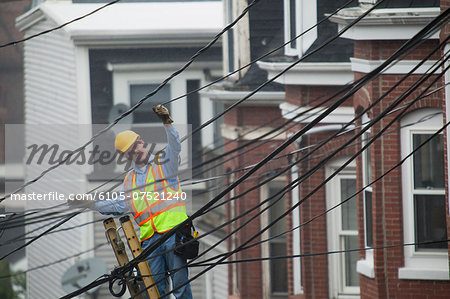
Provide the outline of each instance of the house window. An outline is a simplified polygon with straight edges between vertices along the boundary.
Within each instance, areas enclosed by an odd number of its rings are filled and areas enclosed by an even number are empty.
[[[271,292],[273,296],[284,295],[288,293],[287,264],[287,259],[281,259],[279,260],[270,260],[270,277]],[[274,203],[269,209],[269,223],[274,221],[286,211],[286,197],[283,195],[281,196],[276,194],[280,194],[282,188],[277,186],[271,186],[269,189],[269,197],[276,196],[270,201],[270,204]],[[283,235],[269,241],[269,256],[273,257],[280,256],[287,256],[287,249],[286,234]],[[286,218],[283,218],[276,222],[269,230],[269,238],[285,232],[287,228]]]
[[[165,86],[154,95],[146,100],[143,104],[133,112],[133,123],[160,123],[160,120],[157,115],[153,112],[152,107],[166,101],[171,98],[170,88],[170,84],[166,84]],[[130,96],[130,105],[131,107],[138,103],[140,100],[157,88],[160,84],[129,84]],[[170,104],[164,105],[171,111]]]
[[[313,26],[317,23],[317,1],[305,0],[284,0],[284,36],[285,42],[291,41],[285,48],[285,54],[288,55],[301,57],[309,48],[313,43],[317,37],[317,28],[314,28],[307,33],[294,40],[295,37]]]
[[[447,240],[445,213],[444,174],[444,167],[442,161],[444,160],[443,143],[443,135],[441,134],[434,137],[416,152],[413,156],[413,188],[415,233],[415,242],[420,243]],[[412,133],[412,141],[413,149],[416,149],[428,139],[432,136],[432,134],[420,133]],[[447,249],[447,243],[435,243],[433,244],[416,244],[416,250],[431,248],[438,248]]]
[[[292,40],[296,37],[297,33],[296,26],[297,25],[296,18],[296,0],[290,0],[288,1],[289,5],[289,17],[290,15],[289,22],[290,22],[289,27],[289,39]],[[293,50],[297,49],[297,45],[296,41],[292,41],[289,45],[289,47]]]
[[[364,209],[364,217],[365,239],[365,246],[369,248],[373,247],[373,229],[372,206],[372,185],[369,185],[372,181],[371,151],[370,145],[363,153],[363,180],[365,189],[363,193]],[[367,132],[363,134],[363,147],[370,138],[370,131],[368,134]]]
[[[357,271],[362,274],[373,279],[374,275],[373,250],[373,245],[373,225],[372,202],[372,196],[373,190],[372,185],[368,185],[372,182],[372,158],[371,145],[362,153],[362,180],[364,189],[362,193],[363,199],[364,230],[364,244],[366,249],[365,254],[365,258],[357,262]],[[365,146],[369,141],[372,135],[369,128],[362,136],[361,146]],[[367,125],[370,120],[367,114],[364,114],[362,118],[363,126]]]
[[[191,124],[194,129],[214,116],[214,109],[213,102],[196,92],[184,97],[179,97],[204,85],[208,82],[204,69],[197,69],[203,65],[201,64],[189,70],[186,70],[174,78],[155,94],[144,102],[133,114],[133,123],[137,125],[132,128],[141,126],[141,124],[160,124],[160,121],[151,109],[154,105],[162,103],[177,97],[176,102],[166,104],[175,123],[178,124]],[[153,63],[121,63],[111,64],[107,67],[112,71],[113,83],[113,101],[111,109],[118,106],[129,108],[150,93],[175,71],[179,63],[169,63],[165,64]],[[214,144],[214,131],[216,128],[216,124],[204,128],[193,140],[196,146],[207,146],[212,147]],[[218,71],[212,67],[217,65],[213,63],[211,63],[210,74],[217,77]],[[168,68],[161,70],[164,67]]]
[[[405,243],[419,243],[441,241],[447,239],[446,223],[444,177],[444,168],[443,135],[437,135],[430,140],[426,142],[443,124],[442,113],[436,109],[420,109],[405,116],[401,122],[401,157],[405,157],[417,149],[415,153],[402,164],[403,230]],[[399,269],[399,279],[416,279],[449,280],[447,242],[428,244],[416,244],[416,246],[408,246],[404,247],[405,266]]]
[[[283,299],[288,298],[288,278],[287,273],[288,259],[277,259],[275,260],[267,260],[262,263],[263,271],[262,270],[263,285],[262,283],[263,297],[266,298]],[[261,218],[261,227],[266,227],[286,211],[287,203],[286,196],[280,195],[282,188],[286,185],[279,181],[273,181],[261,187],[261,201],[273,196],[275,197],[262,206],[264,208],[268,207]],[[261,249],[262,256],[274,257],[287,255],[287,241],[286,234],[282,234],[288,229],[287,225],[286,216],[278,221],[265,232],[264,232],[261,238],[270,240],[262,244]],[[272,236],[276,238],[270,239]]]
[[[357,202],[354,196],[356,189],[356,177],[353,169],[346,169],[331,179],[326,188],[327,194],[327,210],[341,203],[343,204],[327,215],[328,230],[327,228],[328,248],[329,251],[342,250],[349,250],[358,248]],[[342,254],[329,256],[329,277],[330,297],[337,298],[341,298],[359,294],[359,276],[356,270],[356,264],[358,260],[358,251],[349,251]],[[330,175],[335,172],[337,167],[333,165],[342,165],[341,160],[335,162],[332,166],[327,167],[327,174]]]

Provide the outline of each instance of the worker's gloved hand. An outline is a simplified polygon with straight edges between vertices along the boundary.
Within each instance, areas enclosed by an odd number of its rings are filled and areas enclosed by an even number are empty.
[[[85,194],[77,194],[74,198],[70,199],[67,200],[68,205],[73,208],[88,208],[93,209],[94,207],[95,202],[92,197]]]
[[[152,108],[154,112],[158,115],[158,117],[162,120],[163,124],[169,124],[173,123],[173,119],[170,116],[169,112],[167,108],[161,105],[158,105]]]

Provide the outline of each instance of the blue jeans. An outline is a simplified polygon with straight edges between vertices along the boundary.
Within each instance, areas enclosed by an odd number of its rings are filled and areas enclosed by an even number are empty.
[[[160,296],[163,296],[166,292],[166,288],[168,285],[168,281],[164,278],[169,271],[170,277],[171,275],[173,289],[188,281],[188,271],[187,267],[179,270],[174,273],[170,273],[170,269],[176,269],[185,265],[186,263],[186,259],[184,259],[175,254],[173,250],[159,256],[155,257],[154,256],[174,248],[175,246],[175,235],[173,235],[152,252],[147,260],[154,278],[155,282],[157,282],[157,286]],[[178,299],[192,299],[192,294],[190,284],[187,284],[172,293]],[[150,238],[142,242],[142,247],[144,251],[147,248],[154,242],[160,238],[162,234],[156,233]]]

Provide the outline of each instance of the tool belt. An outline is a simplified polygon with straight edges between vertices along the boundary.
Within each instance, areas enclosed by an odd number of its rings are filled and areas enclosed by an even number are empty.
[[[175,254],[185,259],[192,259],[198,256],[199,250],[199,242],[196,238],[198,234],[193,225],[191,221],[183,227],[177,230],[175,238],[175,246],[176,244]]]

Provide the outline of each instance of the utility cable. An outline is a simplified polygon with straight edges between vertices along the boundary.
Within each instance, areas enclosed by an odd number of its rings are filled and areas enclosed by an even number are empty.
[[[373,180],[369,183],[361,188],[357,191],[346,198],[336,205],[318,214],[297,226],[290,229],[286,231],[276,235],[264,240],[253,243],[242,248],[240,251],[245,250],[260,244],[279,237],[293,231],[298,229],[307,225],[313,221],[327,214],[351,200],[356,198],[357,195],[361,193],[367,188],[371,186],[377,182],[381,180],[403,164],[403,163],[417,152],[424,146],[428,144],[433,138],[440,134],[449,126],[450,122],[447,122],[445,125],[431,135],[413,150],[396,164],[380,176]],[[299,185],[293,186],[291,185],[287,191],[289,192],[293,190],[293,189]],[[225,254],[221,254],[208,260],[213,260],[224,255]],[[404,126],[406,127],[415,124],[413,123]]]
[[[435,93],[445,87],[445,85],[441,87],[436,89],[420,98],[421,99]],[[424,120],[419,120],[413,123],[405,125],[408,126],[419,123]],[[76,227],[67,228],[59,230],[60,231],[62,231],[78,227],[79,226],[74,226]],[[224,201],[225,202],[220,203],[220,205],[224,204],[229,201],[234,200],[234,198],[232,198],[232,199]],[[8,245],[11,241],[15,241],[15,238],[14,240],[9,240],[7,243]],[[217,207],[217,206],[213,207],[212,206],[211,210]],[[432,115],[428,116],[427,117],[427,118],[432,117]],[[102,221],[100,220],[96,220],[98,221],[93,221],[95,222]],[[94,223],[92,222],[88,222],[87,224]],[[395,110],[391,112],[388,114],[395,112]],[[364,124],[360,125],[362,126],[366,125]],[[264,176],[264,173],[263,175],[260,176]],[[4,245],[6,244],[1,244]],[[297,161],[296,163],[298,163]],[[257,187],[259,187],[258,185]]]
[[[121,0],[114,0],[82,16],[76,18],[70,21],[56,27],[41,32],[22,39],[20,40],[12,41],[5,44],[0,45],[0,49],[6,47],[16,45],[20,43],[24,42],[42,35],[47,34],[60,29],[70,24],[85,18],[103,9],[120,1]]]
[[[234,21],[229,24],[210,41],[207,45],[203,47],[194,54],[181,68],[174,72],[157,87],[151,92],[138,101],[135,105],[115,119],[113,122],[93,135],[91,139],[76,149],[67,153],[67,155],[56,164],[46,169],[38,176],[24,184],[13,192],[0,198],[0,202],[11,196],[12,194],[20,191],[39,180],[49,172],[66,163],[74,154],[79,152],[85,148],[101,135],[106,132],[114,126],[122,119],[130,114],[140,106],[149,98],[155,94],[165,86],[168,82],[188,68],[195,60],[199,56],[206,51],[227,31],[235,25],[238,21],[244,17],[251,8],[261,0],[253,0]]]
[[[108,244],[108,242],[103,243],[99,244],[92,248],[75,254],[49,263],[44,264],[31,268],[28,269],[15,274],[4,276],[0,276],[0,280],[3,279],[21,275],[37,270],[51,266],[68,260],[82,255],[95,250]]]
[[[288,45],[299,38],[312,30],[322,23],[326,21],[353,2],[353,0],[349,0],[343,5],[312,26],[290,40],[262,55],[241,67],[231,72],[226,75],[215,80],[201,87],[190,92],[165,102],[161,103],[161,105],[165,105],[192,94],[204,89],[217,83],[249,67],[255,63],[267,57]]]
[[[8,245],[17,241],[20,241],[26,239],[28,239],[21,236],[21,237],[10,240],[9,239],[6,243],[0,244],[0,246],[7,245]],[[421,119],[415,122],[402,126],[401,128],[417,124],[429,118],[434,116],[436,114],[426,115],[426,119]],[[231,198],[215,206],[210,209],[211,210],[218,207],[218,205],[222,205],[228,202],[237,199],[235,198]],[[79,226],[79,225],[51,232],[65,231],[76,228],[80,227]],[[103,221],[103,219],[93,221],[82,224],[83,225],[91,224],[96,222]],[[46,224],[41,227],[35,230],[41,229],[44,227],[48,225]],[[258,184],[255,188],[259,188],[262,184]],[[262,177],[266,176],[266,174],[263,174],[259,176]],[[7,229],[16,227],[18,226],[11,226],[13,227],[8,227]],[[298,160],[293,164],[297,164],[299,162]],[[364,126],[366,124],[363,124],[358,127]],[[438,90],[442,89],[442,87],[441,87],[436,90]],[[356,145],[360,143],[360,142],[357,143],[353,145]],[[389,113],[393,113],[395,111],[393,111]],[[436,92],[437,91],[433,91],[432,93]],[[319,157],[317,156],[312,159]],[[422,99],[423,97],[419,98]]]
[[[440,25],[440,22],[448,16],[448,14],[449,10],[447,10],[444,12],[434,20],[416,35],[410,40],[407,42],[395,53],[379,67],[370,73],[382,71],[381,70],[390,63],[389,61],[397,56],[399,52],[400,52],[406,47],[414,43],[417,39],[421,37],[421,35],[425,34],[427,30],[437,25]],[[282,216],[286,216],[288,213],[292,211],[292,209],[290,209],[287,211],[281,216],[275,220],[275,222],[279,220]],[[191,280],[196,278],[208,270],[212,268],[213,267],[207,267],[209,268],[201,272],[193,278]],[[260,235],[263,232],[259,232],[255,237]],[[267,230],[270,226],[263,230]],[[307,198],[304,198],[303,202]],[[296,135],[301,135],[297,133]],[[314,193],[317,190],[315,189]],[[281,148],[279,146],[279,148],[277,150]],[[245,177],[246,175],[242,176]]]
[[[335,109],[351,95],[351,93],[347,93],[348,97],[344,97],[329,108],[323,113],[288,140],[281,145],[274,151],[259,162],[254,168],[250,170],[212,200],[205,205],[190,217],[190,219],[195,219],[219,199],[225,195],[232,189],[233,189],[252,174],[255,172],[267,162],[289,145],[301,135],[312,127],[332,111]],[[380,66],[370,73],[372,75],[380,71],[394,60],[402,50],[411,44],[410,40],[397,52],[397,55],[394,55]],[[339,36],[345,32],[379,5],[383,0],[376,5],[372,7],[363,14],[357,18],[342,30],[337,36]],[[145,250],[140,256],[146,256],[156,248],[159,244],[154,243]],[[176,228],[161,236],[158,243],[162,243],[174,233]],[[138,257],[128,264],[132,265],[141,259]],[[176,227],[177,228],[186,224],[187,220]],[[125,267],[117,268],[115,272],[118,273],[120,269]],[[337,38],[338,37],[334,37],[327,42],[327,43]],[[364,84],[361,83],[357,85],[360,87]],[[354,93],[358,89],[354,88]],[[286,71],[290,68],[288,67],[285,71]]]
[[[190,265],[190,267],[202,267],[216,265],[232,264],[236,263],[264,261],[269,260],[275,260],[284,259],[299,258],[326,255],[344,253],[356,252],[369,250],[373,250],[394,248],[412,246],[437,244],[450,242],[450,238],[446,240],[420,242],[400,244],[394,244],[390,245],[380,246],[369,248],[360,248],[341,250],[337,250],[322,252],[291,255],[281,256],[265,257],[257,258],[243,259],[227,261],[223,261],[219,263],[203,263],[201,262]]]
[[[246,167],[239,169],[234,170],[230,172],[223,174],[210,178],[200,180],[196,180],[194,183],[203,182],[211,180],[215,180],[231,174],[237,172],[253,167],[251,166],[246,166]],[[311,145],[300,149],[278,157],[274,158],[274,160],[285,157],[287,157],[304,150],[315,145]],[[444,88],[445,85],[421,97],[420,100]],[[12,223],[8,223],[9,225],[5,228],[8,229],[18,227],[25,225],[34,223],[35,222],[25,224],[21,223],[23,225],[11,225]],[[359,126],[357,126],[353,129],[341,133],[347,133],[365,125],[364,123]],[[314,159],[320,157],[320,156],[315,156],[310,158],[306,160],[303,159],[302,161],[306,161],[310,159]],[[398,109],[403,108],[401,107],[392,111],[388,113],[388,115],[395,112]],[[260,175],[259,177],[265,177],[267,172]],[[420,123],[422,120],[412,123],[415,124]],[[221,205],[227,202],[228,200],[218,204]],[[218,207],[216,206],[209,209],[211,210]],[[359,142],[352,144],[352,146],[358,144]],[[41,221],[46,221],[50,219],[44,219]],[[39,228],[34,230],[41,229]],[[297,163],[301,161],[297,161]],[[222,186],[218,186],[219,188]],[[7,223],[2,222],[5,224]],[[142,188],[142,186],[139,187]],[[412,124],[407,124],[410,125]]]

